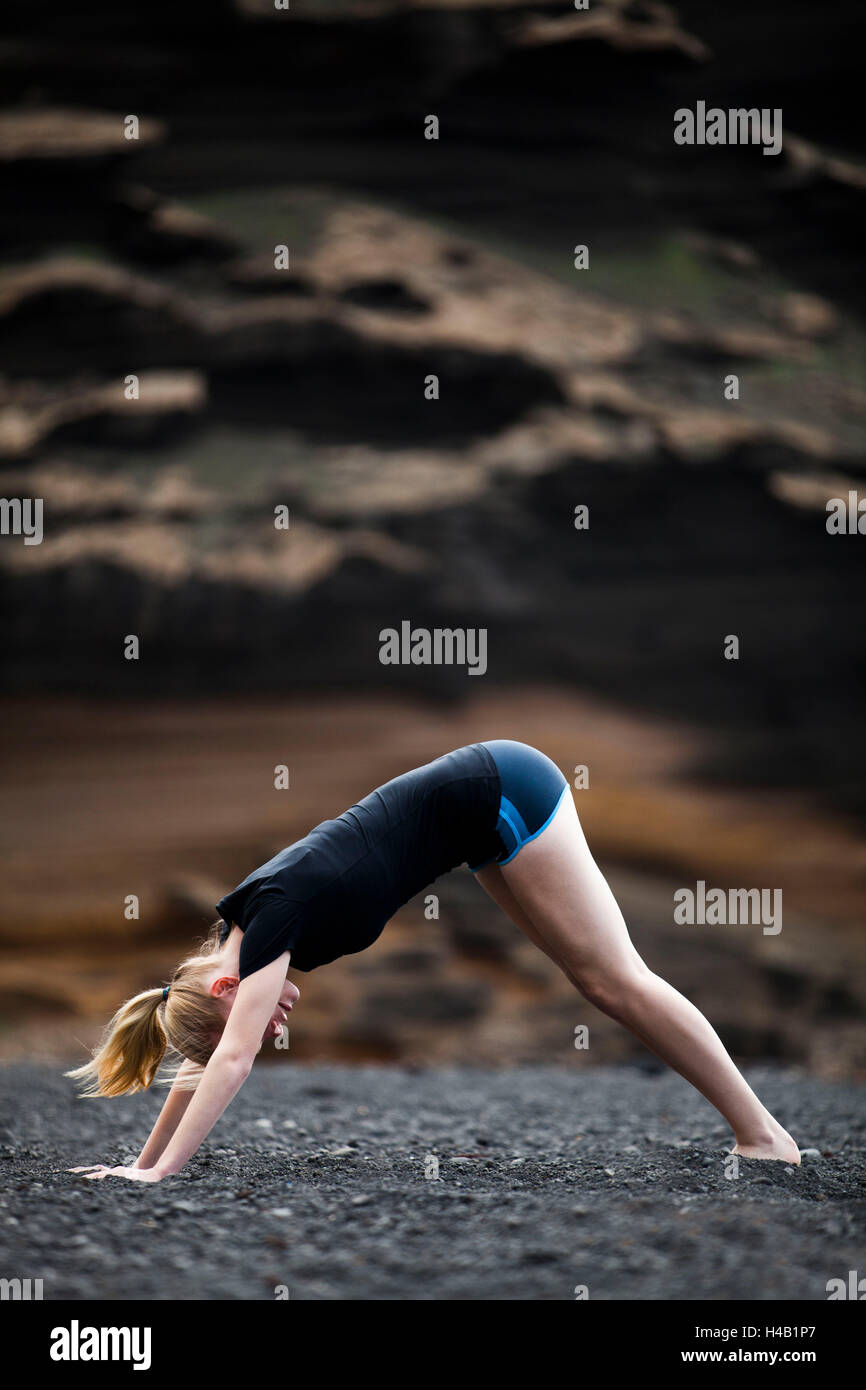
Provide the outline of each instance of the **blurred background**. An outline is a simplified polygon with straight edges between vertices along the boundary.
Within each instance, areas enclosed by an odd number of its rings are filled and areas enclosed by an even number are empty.
[[[147,5],[7,1],[0,118],[0,493],[45,499],[43,543],[0,536],[0,1013],[0,1057],[81,1058],[123,996],[163,981],[214,918],[214,902],[263,859],[395,774],[469,741],[508,736],[539,745],[567,772],[589,768],[577,809],[645,960],[706,1011],[737,1059],[789,1061],[825,1078],[865,1076],[864,1016],[863,537],[826,533],[826,501],[865,486],[862,7],[762,0],[745,6],[593,0],[589,11],[525,0],[293,0],[287,12],[264,0],[149,0]],[[290,1033],[294,1060],[657,1065],[631,1037],[580,999],[461,870],[439,883],[439,920],[410,902],[372,950],[296,980],[303,994]],[[697,103],[783,109],[784,151],[674,145],[673,112]],[[401,624],[488,629],[488,673],[473,678],[461,667],[381,666],[378,632]],[[702,879],[708,886],[783,889],[784,927],[675,925],[673,893]],[[573,1029],[591,1023],[591,1052],[574,1055]],[[740,660],[722,659],[727,634],[740,636]],[[290,790],[274,790],[274,765],[289,766]],[[290,530],[274,530],[274,506],[290,507]],[[140,636],[140,660],[124,660],[126,635]],[[274,269],[274,246],[289,247],[289,270]],[[427,375],[439,376],[440,399],[424,400]],[[589,269],[574,269],[574,246],[588,246]],[[589,530],[574,529],[577,505],[589,506]],[[428,115],[439,117],[439,140],[423,138]],[[741,398],[723,398],[732,372]]]

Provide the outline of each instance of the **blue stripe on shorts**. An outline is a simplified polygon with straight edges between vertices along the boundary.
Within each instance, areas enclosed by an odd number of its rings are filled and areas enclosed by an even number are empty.
[[[500,776],[501,792],[497,830],[503,845],[503,853],[484,863],[469,867],[473,873],[493,862],[503,865],[509,863],[523,846],[538,836],[553,819],[568,789],[567,779],[553,761],[537,749],[521,742],[509,740],[491,740],[483,744],[493,758]]]

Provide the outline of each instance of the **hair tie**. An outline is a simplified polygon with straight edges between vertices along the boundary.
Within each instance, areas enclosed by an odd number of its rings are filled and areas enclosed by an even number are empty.
[[[164,1003],[166,1001],[169,993],[170,986],[165,986],[162,991],[162,997]]]

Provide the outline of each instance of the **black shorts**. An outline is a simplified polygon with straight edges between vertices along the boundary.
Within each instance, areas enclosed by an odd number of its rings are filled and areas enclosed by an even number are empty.
[[[500,776],[501,792],[496,830],[503,845],[502,853],[469,868],[475,872],[491,863],[503,865],[512,861],[523,846],[538,836],[553,819],[568,789],[568,783],[562,772],[551,759],[534,747],[521,742],[509,740],[491,740],[482,744],[493,758]]]

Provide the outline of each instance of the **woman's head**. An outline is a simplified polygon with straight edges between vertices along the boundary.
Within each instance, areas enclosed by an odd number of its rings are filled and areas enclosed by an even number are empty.
[[[65,1074],[83,1083],[82,1094],[87,1097],[115,1096],[136,1092],[151,1086],[169,1047],[182,1058],[203,1069],[219,1041],[238,991],[237,960],[225,960],[226,951],[220,946],[218,922],[198,952],[182,961],[171,980],[166,996],[163,987],[147,990],[126,1001],[111,1019],[90,1062]],[[263,1037],[278,1036],[299,991],[287,981]],[[187,1068],[183,1069],[187,1084],[196,1085]]]

